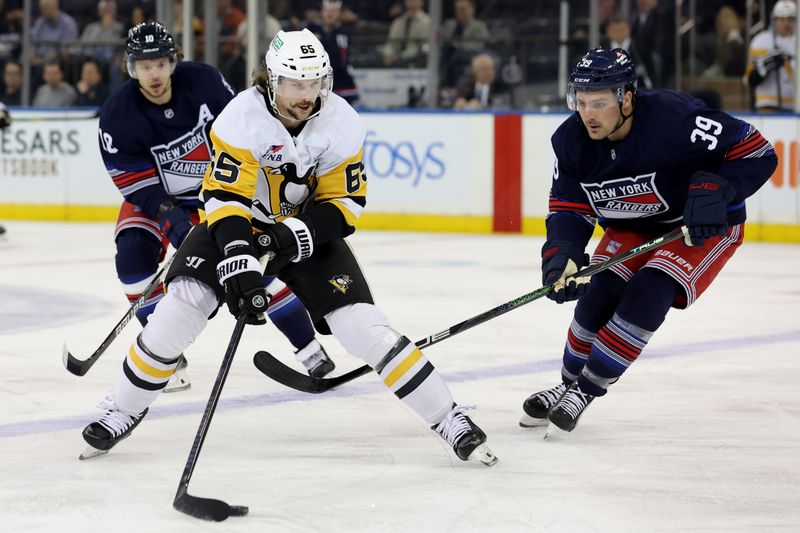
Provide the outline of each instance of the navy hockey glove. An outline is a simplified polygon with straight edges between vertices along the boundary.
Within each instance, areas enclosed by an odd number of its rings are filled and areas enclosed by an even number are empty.
[[[5,129],[11,125],[12,121],[10,115],[4,105],[0,109],[0,129]]]
[[[702,246],[705,238],[725,235],[728,229],[727,214],[726,210],[728,205],[735,196],[736,192],[733,186],[720,176],[708,172],[700,171],[695,174],[690,182],[688,195],[683,214],[684,223],[687,227],[690,240],[685,243],[690,246]]]
[[[291,262],[299,262],[311,256],[314,248],[312,232],[302,220],[290,217],[281,222],[270,226],[262,232],[255,233],[254,240],[260,256],[271,254],[264,274],[273,275],[284,269]]]
[[[586,292],[590,278],[584,277],[566,279],[576,273],[580,268],[589,263],[589,256],[569,242],[556,240],[546,242],[542,249],[542,280],[544,286],[555,285],[547,297],[560,304],[568,301],[577,300]]]
[[[227,306],[232,315],[239,317],[241,313],[247,314],[247,323],[257,325],[266,323],[265,313],[268,305],[261,265],[255,255],[255,251],[252,246],[242,241],[242,244],[227,245],[224,259],[220,261],[217,267],[217,275],[220,283],[224,285]]]
[[[168,199],[160,204],[157,212],[162,233],[165,234],[175,249],[178,249],[193,225],[187,211],[176,205],[172,200]]]

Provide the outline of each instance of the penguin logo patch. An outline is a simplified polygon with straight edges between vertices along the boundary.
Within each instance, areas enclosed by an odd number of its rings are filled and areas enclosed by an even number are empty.
[[[353,281],[348,275],[337,275],[330,279],[329,282],[334,287],[335,291],[339,291],[343,294],[346,293]]]

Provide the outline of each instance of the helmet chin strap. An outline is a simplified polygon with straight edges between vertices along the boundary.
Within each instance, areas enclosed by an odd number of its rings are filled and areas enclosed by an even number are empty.
[[[625,115],[623,111],[623,102],[618,102],[619,108],[622,119],[618,124],[605,138],[606,139],[617,131],[623,126],[625,122],[633,116],[633,110],[629,115]]]

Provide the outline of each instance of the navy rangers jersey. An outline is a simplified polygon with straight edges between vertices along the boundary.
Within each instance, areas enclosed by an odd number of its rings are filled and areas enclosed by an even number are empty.
[[[108,172],[127,201],[141,207],[147,214],[154,215],[159,204],[168,196],[189,208],[197,206],[203,176],[211,158],[211,145],[208,135],[213,121],[233,97],[233,91],[218,71],[211,66],[193,62],[180,62],[171,76],[172,98],[167,104],[159,105],[150,102],[141,94],[136,80],[129,80],[110,97],[101,110],[99,136],[101,153]]]
[[[731,225],[745,221],[745,199],[763,185],[774,170],[777,160],[771,144],[750,124],[708,107],[699,100],[685,94],[671,91],[640,91],[636,102],[631,132],[622,141],[592,140],[576,114],[567,119],[551,137],[556,159],[549,203],[548,238],[569,240],[584,247],[597,220],[604,227],[626,227],[637,231],[659,233],[680,223],[691,177],[702,170],[720,175],[735,187],[737,194],[728,209],[728,220]],[[565,214],[574,222],[553,224],[559,219]],[[580,217],[586,224],[574,223]]]
[[[237,216],[247,219],[257,229],[293,217],[301,218],[314,231],[314,239],[317,244],[345,236],[352,232],[366,202],[367,185],[362,162],[365,128],[362,120],[346,101],[335,94],[330,94],[319,115],[305,122],[301,130],[293,135],[269,111],[263,93],[253,87],[238,94],[226,108],[214,124],[210,134],[214,149],[214,164],[209,167],[203,183],[202,197],[205,217],[212,232],[216,224],[228,217]]]

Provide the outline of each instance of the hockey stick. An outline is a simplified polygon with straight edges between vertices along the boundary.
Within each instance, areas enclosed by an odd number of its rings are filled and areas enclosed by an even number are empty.
[[[77,376],[84,376],[97,360],[106,350],[119,335],[124,328],[142,306],[155,288],[160,282],[162,277],[168,270],[176,254],[173,254],[164,264],[147,287],[144,290],[139,297],[90,357],[84,360],[75,358],[69,351],[64,342],[62,355],[64,365],[68,371]]]
[[[315,378],[301,373],[284,364],[266,351],[258,351],[254,357],[254,364],[263,373],[279,383],[302,392],[313,393],[323,393],[368,373],[373,369],[366,365],[334,378]],[[521,306],[544,297],[554,288],[554,283],[538,289],[452,326],[448,329],[419,340],[415,343],[418,348],[428,347],[452,336],[502,315]],[[669,233],[631,249],[615,257],[588,267],[572,277],[588,277],[608,269],[641,254],[688,235],[686,227],[684,226]]]
[[[243,516],[247,514],[249,509],[245,506],[232,506],[220,500],[193,496],[188,493],[188,486],[200,452],[233,360],[246,323],[246,314],[242,313],[238,319],[207,404],[185,466],[173,503],[175,509],[191,516],[205,520],[221,522],[232,516]]]

